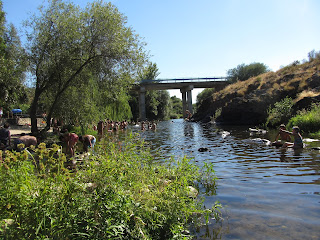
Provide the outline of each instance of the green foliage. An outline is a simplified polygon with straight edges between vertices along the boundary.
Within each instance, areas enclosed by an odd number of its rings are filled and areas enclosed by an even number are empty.
[[[221,107],[217,109],[216,109],[215,113],[213,114],[215,115],[213,115],[211,120],[215,120],[214,121],[219,117],[221,116],[222,112],[222,108]]]
[[[320,131],[320,104],[313,104],[310,110],[305,110],[301,111],[295,116],[290,119],[288,125],[289,127],[298,126],[302,130],[300,131],[311,133],[315,133]]]
[[[172,96],[170,99],[170,107],[171,105],[170,114],[170,119],[178,119],[182,117],[183,116],[182,113],[182,101],[181,99],[176,97],[177,96]]]
[[[77,98],[77,104],[69,105],[73,110],[81,105],[91,106],[94,112],[104,112],[108,105],[116,105],[123,102],[123,94],[126,94],[128,87],[138,75],[147,58],[144,48],[144,44],[141,39],[131,28],[126,26],[126,19],[113,4],[100,1],[90,2],[84,10],[72,3],[59,0],[51,0],[47,7],[40,8],[40,13],[31,18],[27,25],[31,31],[28,35],[29,45],[28,52],[31,64],[31,72],[36,78],[36,86],[34,98],[30,111],[32,122],[32,131],[37,132],[35,117],[41,101],[46,98],[45,105],[49,118],[58,114],[58,107],[68,96],[68,89],[75,87],[82,95],[81,99],[75,93],[71,96]],[[119,109],[118,113],[123,112]],[[117,98],[118,94],[121,98]]]
[[[197,95],[197,99],[196,102],[197,108],[202,105],[202,103],[206,101],[211,98],[212,98],[213,93],[217,91],[213,88],[207,88],[205,89]]]
[[[265,64],[261,63],[252,63],[248,65],[245,65],[244,63],[239,65],[236,68],[230,69],[227,71],[227,77],[229,81],[233,82],[240,81],[244,81],[252,77],[257,76],[261,74],[265,73],[269,71],[268,67]]]
[[[25,77],[25,73],[27,65],[25,54],[25,52],[21,45],[19,37],[15,28],[12,24],[7,27],[5,24],[5,14],[2,10],[2,3],[0,0],[0,106],[4,107],[4,111],[9,111],[15,106],[26,101],[26,95],[25,88],[23,84]]]
[[[2,184],[0,191],[0,237],[6,239],[157,239],[192,238],[184,233],[191,223],[203,224],[203,218],[208,220],[213,217],[218,218],[218,210],[219,204],[215,204],[211,209],[203,209],[203,202],[190,196],[190,185],[199,188],[203,187],[215,189],[215,175],[211,164],[204,165],[203,171],[185,158],[178,161],[171,159],[161,164],[154,162],[151,154],[139,137],[132,136],[126,142],[113,141],[108,139],[95,147],[96,155],[89,158],[85,158],[76,171],[69,171],[66,167],[67,161],[64,155],[60,153],[59,147],[55,145],[50,149],[45,148],[45,144],[40,144],[33,155],[26,151],[19,153],[7,152],[0,166],[0,180]]]
[[[275,103],[273,108],[270,106],[268,110],[268,115],[266,123],[266,125],[276,126],[281,124],[284,123],[288,122],[288,121],[292,115],[292,110],[293,102],[291,98],[290,97],[286,97],[280,101]]]
[[[153,91],[147,91],[146,94],[146,115],[148,120],[164,120],[169,119],[170,107],[169,102],[170,104],[170,96],[168,91],[164,90],[155,90]]]
[[[88,126],[87,127],[83,126],[70,126],[70,129],[67,131],[75,133],[79,136],[80,135],[92,135],[97,137],[97,135],[98,135],[96,130],[93,130],[93,128]]]

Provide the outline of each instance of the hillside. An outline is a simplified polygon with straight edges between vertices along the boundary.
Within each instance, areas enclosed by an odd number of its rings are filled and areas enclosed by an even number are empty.
[[[194,121],[208,122],[217,110],[221,109],[221,114],[215,121],[223,124],[244,125],[256,125],[265,123],[269,106],[273,106],[274,103],[279,101],[287,96],[292,98],[295,104],[294,111],[309,107],[312,102],[320,102],[320,59],[317,58],[312,61],[301,64],[295,62],[275,72],[269,72],[249,79],[245,81],[233,83],[229,85],[222,90],[213,94],[211,97],[202,102],[194,116]]]

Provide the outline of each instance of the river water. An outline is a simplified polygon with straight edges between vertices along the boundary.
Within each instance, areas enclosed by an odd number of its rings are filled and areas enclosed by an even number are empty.
[[[197,165],[201,165],[207,162],[212,162],[218,179],[217,184],[216,195],[206,195],[204,190],[200,191],[205,198],[205,207],[210,208],[217,200],[223,205],[222,214],[223,220],[217,223],[213,222],[207,226],[197,229],[195,239],[320,239],[320,150],[311,150],[311,147],[320,146],[320,142],[309,143],[306,148],[301,151],[285,150],[269,146],[258,139],[274,139],[276,132],[270,132],[263,134],[249,132],[249,127],[240,127],[228,126],[218,127],[214,125],[186,122],[180,119],[160,122],[156,131],[142,131],[138,128],[133,128],[133,132],[139,132],[143,138],[151,144],[152,149],[160,151],[162,156],[181,158],[186,155]],[[209,150],[201,153],[198,148],[206,148]]]

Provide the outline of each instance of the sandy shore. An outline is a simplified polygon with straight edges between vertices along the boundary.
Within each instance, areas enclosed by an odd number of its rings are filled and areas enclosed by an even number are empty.
[[[23,134],[21,133],[29,134],[31,133],[31,129],[28,127],[11,126],[10,126],[10,130],[11,136],[15,136]]]

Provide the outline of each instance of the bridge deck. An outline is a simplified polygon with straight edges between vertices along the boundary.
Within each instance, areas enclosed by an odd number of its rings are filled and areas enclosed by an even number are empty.
[[[226,77],[214,77],[210,78],[185,78],[167,79],[145,80],[144,80],[139,83],[135,84],[134,88],[135,90],[139,90],[142,86],[147,90],[158,90],[177,89],[181,89],[192,85],[194,89],[195,88],[214,88],[218,87],[220,88],[226,86],[228,83]]]

